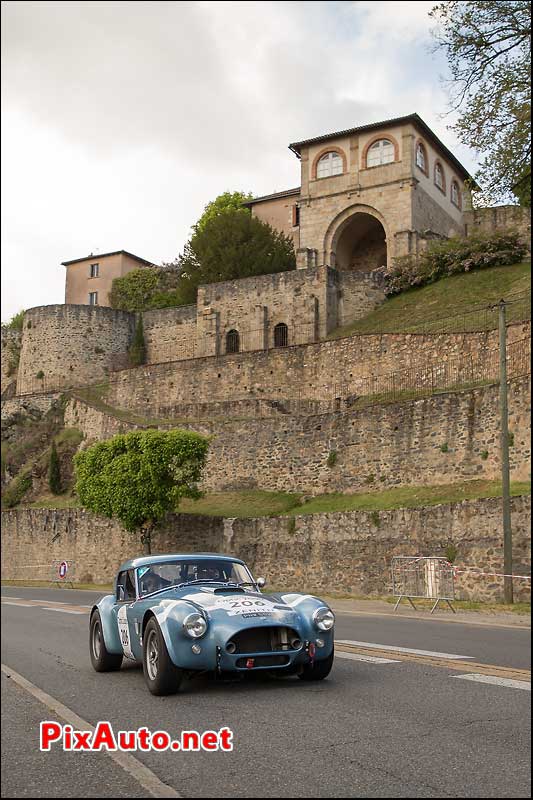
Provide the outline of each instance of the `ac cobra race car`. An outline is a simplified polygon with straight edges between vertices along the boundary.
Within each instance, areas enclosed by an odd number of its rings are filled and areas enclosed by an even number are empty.
[[[266,583],[261,577],[255,580],[243,561],[226,555],[208,554],[141,556],[124,563],[119,569],[115,583],[115,594],[103,597],[92,609],[90,619],[90,657],[94,669],[99,672],[119,670],[124,657],[142,663],[146,684],[153,695],[165,695],[177,692],[184,676],[204,672],[213,672],[219,676],[263,670],[280,675],[296,674],[304,681],[322,680],[330,673],[334,656],[334,614],[326,603],[311,595],[292,593],[262,594],[260,590]]]

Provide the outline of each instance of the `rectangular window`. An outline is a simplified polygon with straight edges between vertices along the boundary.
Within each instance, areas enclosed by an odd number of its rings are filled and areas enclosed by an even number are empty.
[[[299,226],[300,222],[300,209],[298,205],[293,205],[292,210],[292,223],[293,227],[295,227]]]
[[[99,263],[95,263],[90,265],[90,278],[94,278],[98,277],[99,273]]]
[[[98,292],[90,292],[89,295],[89,305],[98,305]]]

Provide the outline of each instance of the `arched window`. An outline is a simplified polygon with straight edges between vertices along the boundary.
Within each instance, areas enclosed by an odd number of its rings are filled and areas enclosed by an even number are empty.
[[[319,159],[317,166],[317,178],[321,178],[331,176],[338,175],[343,173],[343,160],[340,154],[336,152],[328,152]]]
[[[443,168],[438,160],[435,164],[434,175],[434,179],[435,185],[439,188],[445,193],[445,177]]]
[[[284,323],[278,323],[274,328],[274,347],[284,347],[288,346],[288,326]]]
[[[427,157],[425,148],[421,141],[417,143],[416,150],[416,165],[427,175],[428,170],[427,167]]]
[[[390,163],[394,161],[394,146],[392,142],[387,139],[380,139],[372,144],[368,150],[367,157],[367,167],[370,167]]]
[[[238,353],[240,349],[240,339],[238,331],[234,329],[231,330],[226,333],[226,353]]]
[[[452,180],[451,185],[451,201],[457,208],[461,209],[461,200],[460,195],[459,186],[456,180]]]

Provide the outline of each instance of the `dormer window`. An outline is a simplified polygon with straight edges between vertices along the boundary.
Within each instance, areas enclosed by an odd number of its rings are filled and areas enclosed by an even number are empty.
[[[453,205],[460,209],[461,207],[461,202],[460,195],[459,186],[456,180],[452,180],[451,185],[451,201]]]
[[[442,166],[440,162],[436,162],[434,172],[434,180],[435,184],[441,191],[445,192],[445,180],[444,171]]]
[[[323,155],[319,160],[317,166],[317,178],[321,178],[343,174],[343,159],[339,153],[331,151]]]
[[[427,164],[427,157],[425,148],[423,144],[419,142],[416,147],[416,165],[427,175],[428,171]]]
[[[394,145],[389,139],[380,139],[372,144],[368,150],[367,157],[367,167],[371,167],[390,163],[394,161]]]

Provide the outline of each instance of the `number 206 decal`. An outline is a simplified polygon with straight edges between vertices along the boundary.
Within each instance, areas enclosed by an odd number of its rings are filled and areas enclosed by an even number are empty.
[[[270,614],[274,612],[275,608],[273,604],[269,601],[257,598],[249,599],[239,599],[227,598],[216,601],[216,607],[225,610],[230,616],[242,614],[247,614],[252,612]]]

